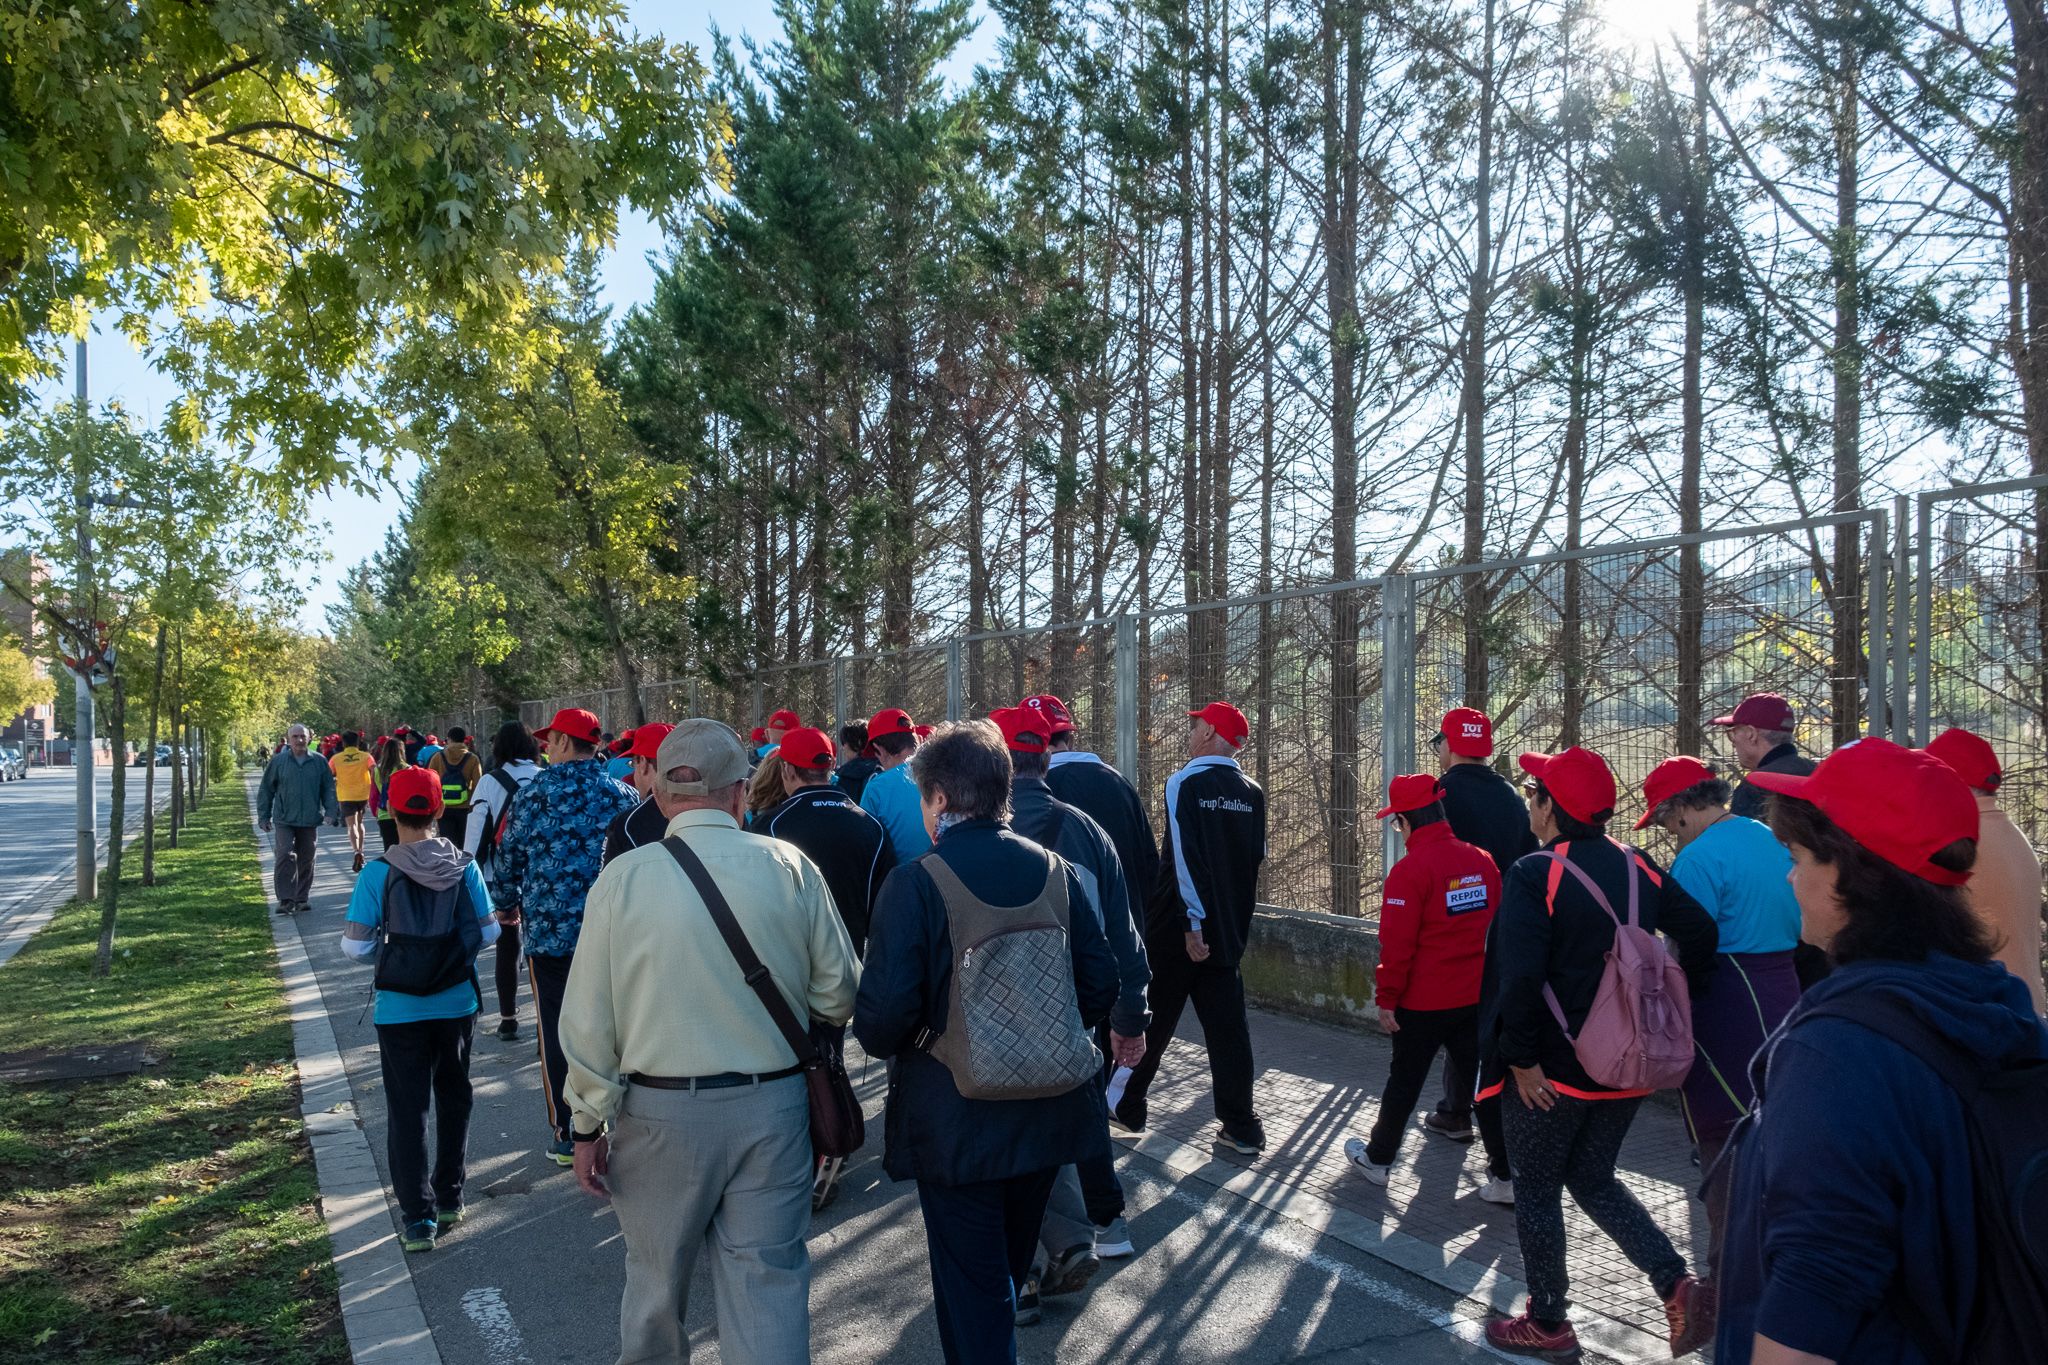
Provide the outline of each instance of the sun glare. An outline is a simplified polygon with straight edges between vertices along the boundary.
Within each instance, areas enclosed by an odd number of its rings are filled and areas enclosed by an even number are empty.
[[[1698,0],[1601,0],[1601,16],[1612,41],[1620,46],[1643,47],[1681,45],[1691,48],[1696,33]]]

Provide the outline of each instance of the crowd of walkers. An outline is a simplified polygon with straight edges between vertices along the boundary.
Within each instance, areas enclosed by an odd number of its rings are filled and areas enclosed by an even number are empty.
[[[1266,796],[1237,763],[1253,736],[1243,713],[1221,700],[1188,711],[1185,754],[1156,806],[1082,741],[1062,700],[1040,694],[982,720],[923,727],[898,707],[830,735],[781,710],[748,739],[708,718],[608,735],[592,712],[565,708],[539,730],[502,726],[484,763],[465,734],[334,735],[324,758],[295,725],[263,774],[258,815],[276,835],[279,913],[304,909],[316,826],[348,821],[358,875],[342,947],[374,963],[393,1181],[407,1251],[427,1251],[461,1219],[477,957],[495,944],[499,1038],[519,1039],[518,963],[531,984],[548,1156],[616,1209],[627,1252],[620,1362],[681,1361],[691,1269],[708,1248],[724,1358],[768,1363],[809,1359],[807,1220],[836,1197],[846,1151],[826,1138],[846,1033],[888,1067],[882,1165],[918,1187],[940,1339],[949,1362],[1014,1361],[1017,1329],[1133,1247],[1109,1130],[1145,1131],[1148,1090],[1189,1004],[1203,1027],[1219,1145],[1255,1160],[1266,1146],[1243,975],[1266,851]],[[1643,819],[1669,836],[1669,867],[1609,832],[1623,792],[1607,760],[1582,746],[1497,765],[1492,721],[1469,707],[1451,711],[1428,739],[1439,771],[1392,777],[1384,809],[1405,846],[1380,895],[1376,1001],[1393,1059],[1370,1134],[1343,1143],[1350,1167],[1373,1186],[1391,1185],[1402,1138],[1443,1053],[1441,1097],[1417,1125],[1435,1138],[1485,1147],[1481,1200],[1512,1207],[1530,1293],[1524,1312],[1486,1325],[1496,1350],[1550,1360],[1578,1359],[1562,1201],[1566,1191],[1644,1275],[1666,1310],[1673,1357],[1713,1344],[1722,1363],[2037,1359],[2048,1295],[2038,1238],[2048,1178],[2014,1153],[2048,1129],[2048,1032],[2041,1023],[2041,864],[1997,803],[2001,762],[1979,737],[1951,730],[1921,752],[1866,738],[1815,762],[1798,752],[1791,704],[1762,693],[1715,721],[1745,773],[1738,784],[1699,757],[1673,756],[1642,776]],[[1710,1229],[1707,1264],[1692,1267],[1616,1174],[1620,1147],[1648,1096],[1677,1089]],[[386,830],[382,858],[362,856],[365,810]]]

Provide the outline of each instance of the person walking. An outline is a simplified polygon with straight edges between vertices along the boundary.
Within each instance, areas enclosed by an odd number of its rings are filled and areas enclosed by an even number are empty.
[[[1697,757],[1679,756],[1659,764],[1644,781],[1647,812],[1635,828],[1659,825],[1677,848],[1670,876],[1715,919],[1719,949],[1714,988],[1692,1000],[1692,1027],[1698,1058],[1680,1090],[1683,1110],[1705,1176],[1702,1191],[1709,1227],[1708,1285],[1719,1264],[1728,1221],[1728,1183],[1718,1158],[1735,1126],[1754,1104],[1748,1069],[1752,1058],[1797,1002],[1801,991],[1794,960],[1801,918],[1789,881],[1792,857],[1765,825],[1730,812],[1731,787]]]
[[[375,761],[361,746],[362,738],[356,730],[342,733],[340,746],[328,762],[334,777],[336,799],[341,810],[353,857],[352,871],[361,873],[365,862],[365,841],[364,814],[370,802]]]
[[[874,715],[867,728],[880,770],[866,783],[859,804],[882,824],[890,839],[893,857],[900,866],[929,852],[932,841],[924,825],[917,791],[907,765],[918,744],[917,728],[908,713],[899,708],[887,708]]]
[[[689,718],[665,734],[655,756],[654,797],[669,819],[666,840],[633,848],[605,868],[590,891],[559,1022],[575,1136],[574,1167],[580,1187],[612,1204],[626,1245],[626,1278],[620,1306],[621,1364],[688,1361],[687,1300],[696,1257],[709,1245],[721,1359],[737,1365],[799,1365],[810,1360],[808,1225],[811,1149],[807,1089],[799,1060],[742,969],[688,868],[703,872],[791,1014],[826,1025],[844,1025],[852,1012],[860,968],[822,874],[794,848],[738,828],[749,755],[735,732],[717,721]]]
[[[675,727],[666,723],[650,722],[628,733],[634,738],[627,752],[631,785],[640,798],[637,803],[613,819],[605,832],[601,864],[607,865],[625,853],[665,837],[667,822],[662,817],[655,790],[656,762],[660,744]]]
[[[308,909],[319,827],[323,820],[332,826],[341,824],[341,810],[335,794],[335,776],[327,761],[309,751],[310,732],[304,724],[294,724],[288,729],[286,749],[272,759],[259,782],[257,801],[259,831],[274,835],[274,882],[279,914],[294,914]]]
[[[1188,763],[1166,781],[1167,836],[1158,885],[1148,908],[1147,951],[1153,974],[1149,997],[1153,1012],[1144,1059],[1127,1072],[1120,1068],[1109,1083],[1109,1114],[1129,1131],[1143,1131],[1147,1120],[1146,1095],[1187,1004],[1192,1001],[1203,1029],[1222,1144],[1242,1153],[1255,1155],[1265,1147],[1265,1133],[1253,1101],[1254,1063],[1240,966],[1256,907],[1258,874],[1267,850],[1265,792],[1240,769],[1235,756],[1250,736],[1248,723],[1236,707],[1217,700],[1189,713]]]
[[[368,812],[378,825],[382,847],[389,849],[397,844],[397,826],[390,809],[389,784],[397,772],[410,765],[405,755],[403,740],[394,736],[381,741],[376,750],[376,764],[373,770]]]
[[[400,842],[366,867],[355,883],[342,940],[343,953],[354,960],[376,960],[374,1019],[387,1114],[387,1162],[406,1252],[427,1252],[463,1218],[467,1139],[473,1099],[469,1073],[474,1020],[482,1005],[473,968],[477,953],[499,936],[488,891],[472,858],[434,830],[442,804],[440,779],[414,766],[397,774],[390,794]],[[429,1167],[427,1132],[430,1109],[435,1132],[434,1159]]]
[[[868,1054],[891,1062],[886,1112],[884,1168],[894,1180],[916,1180],[929,1248],[934,1304],[944,1358],[955,1365],[1014,1365],[1017,1292],[1027,1276],[1058,1168],[1108,1151],[1102,1092],[1091,1078],[1100,1057],[1078,1030],[1092,1028],[1108,1014],[1117,994],[1116,962],[1097,920],[1083,909],[1086,891],[1065,861],[1009,829],[1011,766],[997,727],[981,720],[939,726],[911,763],[923,818],[935,843],[930,853],[893,871],[876,906],[852,1029]],[[1069,975],[1052,966],[1017,991],[1017,1013],[1043,1026],[1026,1029],[1032,1045],[1058,1051],[1074,1084],[1038,1098],[968,1098],[963,1088],[944,1038],[978,994],[977,986],[955,980],[962,944],[953,933],[956,916],[973,920],[990,940],[1004,934],[1020,945],[1045,943],[1043,924],[1062,925]]]
[[[549,764],[519,792],[500,844],[497,884],[505,907],[521,924],[542,1060],[542,1084],[552,1139],[546,1154],[560,1166],[573,1165],[574,1153],[564,1092],[566,1066],[556,1027],[580,932],[586,896],[601,870],[605,831],[612,819],[632,806],[633,791],[607,776],[597,750],[603,729],[597,717],[586,709],[564,708],[534,737],[545,745]]]
[[[1406,850],[1387,874],[1383,887],[1375,987],[1380,1027],[1392,1038],[1392,1060],[1379,1111],[1368,1140],[1350,1137],[1343,1146],[1347,1158],[1371,1183],[1385,1187],[1403,1135],[1439,1050],[1448,1051],[1457,1091],[1469,1094],[1476,1088],[1479,1004],[1488,931],[1501,898],[1501,873],[1489,853],[1455,838],[1445,815],[1439,778],[1421,773],[1392,779],[1387,804],[1376,817],[1394,818]],[[1487,1203],[1513,1204],[1513,1184],[1496,1110],[1480,1122],[1490,1174],[1479,1193]]]
[[[856,805],[861,801],[867,783],[881,769],[870,748],[867,723],[862,720],[841,725],[838,734],[838,747],[840,752],[849,756],[837,769],[834,782]]]
[[[1804,939],[1825,951],[1837,969],[1808,991],[1753,1064],[1757,1106],[1732,1143],[1732,1191],[1715,1358],[1719,1365],[1792,1365],[1820,1361],[1878,1365],[2037,1360],[2043,1284],[2023,1251],[2026,1215],[2003,1176],[2040,1152],[2039,1122],[2015,1129],[2024,1082],[2048,1063],[2048,1035],[2023,984],[1994,960],[1992,943],[1968,896],[1983,814],[1962,778],[1939,757],[1867,737],[1832,752],[1808,775],[1759,773],[1751,779],[1772,793],[1771,830],[1789,847]]]
[[[1118,855],[1107,833],[1086,813],[1055,798],[1047,781],[1051,720],[1048,709],[1021,704],[991,716],[1004,739],[1013,770],[1011,793],[1013,830],[1062,856],[1080,879],[1117,962],[1118,996],[1096,1043],[1112,1066],[1134,1066],[1142,1059],[1151,1016],[1146,1000],[1151,972]],[[1019,1308],[1028,1318],[1037,1306],[1037,1298],[1078,1292],[1100,1267],[1101,1258],[1128,1256],[1134,1251],[1123,1217],[1127,1202],[1110,1156],[1061,1169],[1048,1202],[1038,1253]]]
[[[1158,842],[1145,803],[1131,781],[1095,753],[1078,747],[1079,735],[1068,707],[1056,696],[1043,694],[1027,698],[1020,705],[1041,713],[1051,733],[1045,779],[1053,797],[1087,814],[1103,829],[1114,845],[1129,893],[1134,923],[1143,924],[1144,900],[1157,882],[1160,864]]]
[[[466,829],[472,805],[483,775],[483,763],[470,746],[468,733],[463,727],[452,727],[447,741],[426,764],[443,781],[444,805],[440,823],[443,835],[459,847],[465,844]]]
[[[1607,837],[1618,791],[1611,771],[1601,756],[1576,745],[1557,755],[1522,754],[1532,825],[1543,850],[1516,862],[1506,877],[1481,990],[1481,1097],[1505,1092],[1501,1118],[1513,1172],[1517,1231],[1530,1293],[1525,1313],[1486,1324],[1486,1341],[1504,1352],[1553,1359],[1576,1358],[1578,1342],[1567,1312],[1568,1275],[1562,1201],[1565,1189],[1649,1281],[1665,1307],[1674,1354],[1704,1341],[1709,1310],[1684,1259],[1615,1174],[1619,1148],[1648,1091],[1612,1089],[1591,1079],[1575,1051],[1616,941],[1618,917],[1635,906],[1634,923],[1673,941],[1696,998],[1712,969],[1718,940],[1714,920],[1683,889],[1639,852]]]
[[[523,723],[515,720],[502,723],[492,742],[492,766],[478,783],[470,817],[465,827],[463,848],[475,861],[488,886],[495,886],[498,876],[498,857],[514,797],[539,773],[538,747]],[[494,982],[499,1011],[496,1037],[507,1042],[518,1039],[517,1000],[521,939],[517,909],[501,904],[494,906],[494,920],[501,927],[494,959]]]
[[[2029,988],[2037,1015],[2048,1011],[2048,997],[2044,997],[2042,962],[2042,865],[2029,840],[2000,806],[1997,795],[2004,778],[2001,760],[1988,742],[1970,731],[1951,727],[1928,744],[1926,750],[1951,768],[1971,791],[1979,812],[1978,850],[1964,896],[1990,936],[1996,958]]]

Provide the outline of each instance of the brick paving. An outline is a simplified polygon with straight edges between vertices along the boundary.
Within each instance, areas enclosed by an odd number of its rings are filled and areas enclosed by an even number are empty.
[[[1385,1189],[1373,1185],[1350,1167],[1341,1150],[1346,1136],[1367,1136],[1388,1071],[1392,1046],[1378,1033],[1360,1033],[1255,1009],[1251,1015],[1254,1055],[1261,1069],[1255,1094],[1269,1144],[1255,1167],[1270,1178],[1518,1280],[1525,1279],[1512,1210],[1480,1201],[1477,1190],[1486,1178],[1483,1150],[1476,1139],[1469,1147],[1423,1134],[1412,1122]],[[1644,1104],[1623,1147],[1621,1177],[1696,1269],[1705,1263],[1707,1231],[1703,1206],[1691,1195],[1699,1176],[1676,1100],[1659,1097]],[[1665,1330],[1663,1310],[1645,1279],[1567,1196],[1564,1205],[1570,1257],[1572,1303],[1661,1337]],[[1149,1131],[1204,1150],[1216,1139],[1205,1050],[1190,1011],[1148,1095]],[[1438,1092],[1432,1082],[1418,1110],[1433,1108]],[[1225,1159],[1245,1160],[1218,1148]]]

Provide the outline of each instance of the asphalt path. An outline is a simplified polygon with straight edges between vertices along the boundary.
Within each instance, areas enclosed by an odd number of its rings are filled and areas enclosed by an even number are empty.
[[[1042,1323],[1019,1330],[1024,1362],[1259,1362],[1291,1360],[1428,1365],[1499,1358],[1478,1344],[1477,1308],[1454,1294],[1199,1180],[1180,1181],[1142,1156],[1121,1157],[1138,1256],[1109,1264],[1085,1295],[1047,1299]],[[487,997],[471,1061],[475,1090],[465,1222],[432,1252],[407,1258],[436,1347],[448,1365],[533,1365],[614,1360],[624,1249],[614,1215],[542,1155],[547,1136],[529,1004],[522,991],[519,1041],[497,1040],[490,948],[479,964]],[[855,1065],[870,1117],[870,1147],[850,1165],[840,1199],[813,1223],[813,1350],[823,1365],[881,1361],[914,1365],[942,1360],[930,1300],[928,1257],[913,1185],[891,1183],[880,1169],[882,1067]],[[351,877],[343,831],[322,827],[313,908],[294,920],[319,980],[370,1145],[386,1178],[384,1107],[369,996],[369,968],[345,961],[338,944]],[[719,1360],[707,1262],[699,1262],[687,1318],[696,1362]]]
[[[31,767],[27,779],[0,783],[0,938],[7,938],[7,925],[18,916],[25,917],[41,906],[50,895],[68,896],[76,860],[76,774],[70,767]],[[111,772],[102,764],[95,768],[96,824],[103,865],[111,807]],[[132,828],[140,822],[144,769],[128,768],[127,806]],[[169,768],[157,769],[159,809],[169,802]]]

